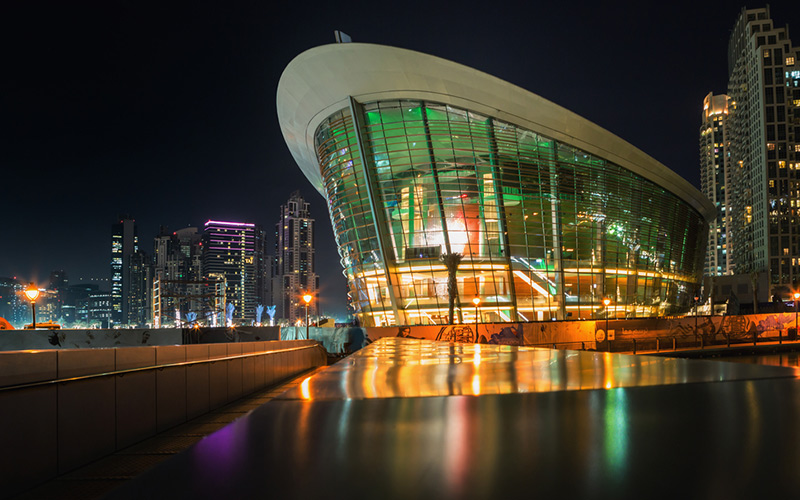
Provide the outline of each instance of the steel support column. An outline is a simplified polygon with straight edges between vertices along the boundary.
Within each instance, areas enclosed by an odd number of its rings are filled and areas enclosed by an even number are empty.
[[[552,143],[552,159],[548,162],[549,170],[550,196],[551,222],[552,249],[553,255],[552,257],[555,271],[556,295],[558,307],[556,317],[559,321],[566,319],[566,301],[564,283],[562,255],[560,209],[558,186],[558,159],[557,144],[554,140]]]
[[[451,254],[451,246],[448,231],[444,205],[436,164],[429,124],[427,116],[427,106],[422,102],[422,116],[431,171],[431,175],[433,180],[441,224],[446,253]],[[460,296],[456,291],[456,302],[455,306],[459,320],[458,323],[463,323],[462,311],[461,310]]]
[[[376,181],[371,168],[372,164],[368,161],[363,134],[363,108],[353,97],[349,96],[349,108],[351,115],[356,139],[359,151],[359,157],[364,175],[365,185],[369,199],[375,233],[384,270],[390,300],[396,324],[400,325],[407,324],[405,312],[398,305],[395,290],[395,284],[393,278],[393,271],[396,267],[393,252],[386,242],[382,229],[387,223],[384,216],[383,206]]]
[[[496,207],[500,234],[502,235],[503,247],[501,254],[504,258],[506,262],[510,296],[511,296],[511,317],[514,322],[519,321],[517,310],[516,295],[510,249],[505,208],[503,197],[502,184],[499,174],[499,161],[498,149],[493,127],[493,121],[490,117],[487,122],[487,134],[490,144],[490,166],[492,174],[492,179],[495,185]]]

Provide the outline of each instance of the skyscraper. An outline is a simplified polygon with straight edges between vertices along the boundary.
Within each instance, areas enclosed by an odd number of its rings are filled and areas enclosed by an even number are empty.
[[[273,294],[276,307],[276,317],[287,320],[292,323],[305,316],[305,306],[300,298],[307,292],[314,297],[319,286],[319,278],[315,271],[314,219],[310,217],[309,205],[297,191],[292,193],[286,204],[282,205],[279,221],[276,225],[276,243],[275,268],[273,282]],[[318,301],[314,300],[313,307],[317,307]]]
[[[0,318],[4,318],[15,328],[22,328],[26,322],[31,322],[31,312],[29,302],[26,300],[23,292],[25,287],[21,281],[11,277],[0,277]]]
[[[53,321],[64,323],[68,320],[69,312],[69,308],[65,309],[65,294],[68,288],[69,281],[67,274],[64,270],[53,270],[50,274],[48,289],[54,292],[52,298],[51,304]]]
[[[257,293],[259,273],[263,273],[264,232],[262,228],[251,223],[208,220],[205,224],[202,240],[203,250],[203,274],[207,277],[217,274],[224,276],[226,283],[226,303],[235,306],[233,317],[235,322],[248,322],[255,319],[255,306],[263,300]]]
[[[716,217],[710,224],[704,271],[706,276],[732,275],[732,269],[728,236],[731,224],[729,191],[730,174],[730,155],[726,131],[728,114],[729,99],[727,95],[715,95],[709,93],[704,100],[700,133],[701,191],[714,203],[716,210]]]
[[[203,247],[197,227],[187,227],[171,233],[164,226],[155,240],[154,249],[155,253],[154,276],[152,284],[152,299],[151,306],[155,325],[171,325],[178,317],[178,324],[184,324],[189,312],[194,312],[200,320],[212,326],[224,308],[224,293],[216,289],[223,286],[217,278],[209,279],[204,278],[202,259],[203,255]]]
[[[800,164],[800,69],[798,49],[792,46],[787,27],[775,27],[768,7],[756,9],[743,9],[734,25],[729,42],[728,55],[729,76],[728,93],[730,99],[727,130],[732,171],[729,190],[731,231],[728,235],[734,273],[741,274],[767,273],[772,296],[787,298],[800,275],[799,251],[800,229],[798,214],[800,207],[800,188],[798,184]]]
[[[111,306],[112,310],[111,317],[112,324],[116,326],[129,324],[129,319],[131,312],[131,257],[139,250],[137,230],[134,220],[127,216],[119,216],[119,222],[112,224],[111,273]]]
[[[150,260],[146,253],[140,250],[131,255],[129,267],[130,285],[128,288],[128,310],[125,322],[129,327],[142,327],[151,321],[150,295],[150,290],[152,286],[152,265]]]

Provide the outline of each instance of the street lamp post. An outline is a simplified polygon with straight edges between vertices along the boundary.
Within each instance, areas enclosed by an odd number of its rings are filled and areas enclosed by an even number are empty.
[[[606,309],[605,314],[606,318],[606,322],[605,335],[607,341],[608,341],[609,335],[608,325],[609,319],[609,311],[608,307],[611,303],[611,299],[607,297],[602,300],[602,302]],[[610,345],[609,343],[609,347],[610,349]]]
[[[479,311],[478,307],[481,301],[480,297],[477,296],[472,299],[472,301],[475,306],[476,319],[475,321],[476,325],[475,330],[475,343],[479,342],[478,341],[478,333],[479,315]]]
[[[30,300],[32,308],[32,329],[36,330],[35,307],[35,302],[39,295],[39,291],[37,287],[31,282],[25,290],[24,292],[28,299]]]
[[[307,293],[303,297],[305,304],[306,320],[305,318],[306,326],[306,339],[310,341],[309,332],[309,305],[313,297]]]
[[[695,295],[694,298],[694,306],[695,312],[694,310],[695,322],[695,336],[697,340],[698,334],[698,306],[700,299],[699,295]]]
[[[794,292],[793,297],[794,297],[795,315],[795,339],[798,332],[798,303],[800,300],[800,292]]]

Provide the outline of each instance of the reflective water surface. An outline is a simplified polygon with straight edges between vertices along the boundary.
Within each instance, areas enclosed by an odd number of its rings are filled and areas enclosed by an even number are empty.
[[[718,358],[714,358],[717,360],[741,363],[773,366],[792,367],[800,369],[800,352],[788,352],[782,353],[760,355],[744,356],[737,356]]]
[[[452,344],[416,339],[385,337],[304,382],[301,386],[282,395],[284,399],[318,400],[323,399],[353,399],[502,394],[602,389],[702,382],[713,382],[771,377],[795,377],[796,372],[782,368],[755,367],[747,364],[648,356],[634,356],[625,354],[480,344]]]
[[[765,498],[795,498],[800,487],[800,425],[800,381],[794,368],[736,363],[495,346],[460,345],[391,338],[378,341],[367,349],[307,379],[296,392],[265,404],[113,492],[108,499],[175,498],[309,498],[452,499],[519,498],[522,491],[538,498],[643,498],[655,491],[658,498]]]

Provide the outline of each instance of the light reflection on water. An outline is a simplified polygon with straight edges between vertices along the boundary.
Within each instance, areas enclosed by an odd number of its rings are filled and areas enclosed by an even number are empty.
[[[755,355],[737,356],[714,358],[715,360],[756,364],[776,366],[783,366],[800,368],[800,352],[789,352],[785,353],[780,353],[760,355]]]

